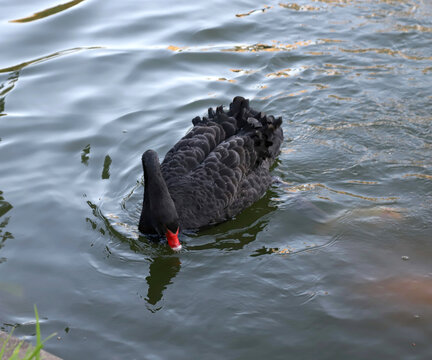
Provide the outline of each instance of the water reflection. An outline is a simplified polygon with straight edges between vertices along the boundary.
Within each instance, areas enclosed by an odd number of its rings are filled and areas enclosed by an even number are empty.
[[[268,215],[272,212],[276,211],[278,207],[277,195],[275,191],[269,190],[266,195],[253,205],[241,213],[234,219],[229,220],[216,226],[202,229],[199,232],[186,230],[183,235],[191,239],[184,244],[184,248],[189,251],[203,250],[208,249],[235,250],[239,250],[256,239],[257,235],[266,227],[269,221]],[[89,223],[92,229],[98,231],[102,236],[108,233],[120,241],[128,244],[131,250],[137,253],[148,254],[151,248],[157,249],[158,253],[166,250],[159,247],[160,239],[147,236],[140,235],[134,222],[138,222],[138,218],[133,218],[133,214],[126,214],[128,218],[120,221],[119,216],[114,214],[108,214],[104,215],[98,205],[97,205],[88,200],[87,203],[91,209],[95,218],[86,217],[86,222]],[[131,192],[127,195],[126,200],[130,199],[134,192],[142,185],[138,182]],[[211,238],[210,242],[193,245],[196,241],[194,239],[201,240],[205,240]],[[121,206],[122,210],[126,212],[125,199],[123,199]],[[167,248],[165,254],[170,254],[171,250]],[[109,177],[109,164],[106,171]],[[136,206],[138,212],[141,206]],[[126,230],[126,233],[122,233],[121,230]],[[104,224],[99,224],[98,219]]]
[[[163,294],[168,285],[172,284],[174,278],[179,272],[181,268],[181,262],[178,256],[172,254],[171,248],[159,246],[160,240],[158,237],[145,237],[137,234],[135,239],[130,236],[135,234],[131,229],[127,229],[129,234],[123,234],[116,229],[116,225],[120,225],[118,222],[118,216],[111,214],[104,216],[98,206],[90,201],[86,201],[92,210],[95,219],[86,218],[86,222],[90,224],[91,228],[101,234],[105,239],[107,234],[112,236],[117,240],[128,245],[131,251],[136,254],[142,255],[142,258],[149,256],[151,262],[149,266],[149,275],[145,278],[148,286],[147,295],[144,299],[148,303],[150,312],[160,311],[161,307],[155,307],[163,299]],[[103,249],[106,259],[112,256],[115,246],[108,247],[105,243]],[[116,224],[111,222],[112,218],[116,220]],[[128,226],[123,223],[122,229]],[[99,219],[104,224],[99,224]]]
[[[153,259],[149,269],[149,275],[146,279],[148,286],[147,296],[146,300],[148,304],[154,306],[162,299],[164,290],[171,284],[173,279],[178,273],[180,271],[181,265],[180,259],[176,256],[170,257],[160,256]]]
[[[344,195],[374,202],[394,202],[400,198],[395,196],[385,197],[369,197],[342,190],[334,189],[326,185],[319,183],[307,183],[303,184],[286,187],[284,191],[295,193],[301,191],[307,191],[319,189],[323,189],[328,192],[338,194]],[[325,198],[329,198],[327,195]]]
[[[134,229],[129,229],[131,226],[124,223],[119,223],[119,216],[112,214],[104,215],[99,207],[90,201],[86,202],[92,210],[93,218],[87,217],[86,222],[105,239],[111,237],[120,242],[128,245],[129,249],[135,254],[138,254],[138,258],[144,261],[150,260],[149,270],[149,274],[146,278],[148,288],[146,297],[140,296],[147,302],[149,311],[155,312],[163,308],[156,305],[162,300],[164,292],[168,285],[172,284],[174,278],[179,272],[181,268],[181,263],[179,257],[173,255],[171,249],[159,246],[160,241],[158,237],[145,237],[141,235],[135,234]],[[104,239],[103,247],[101,248],[105,258],[110,258],[114,251],[114,256],[127,257],[133,257],[133,255],[124,253],[120,255],[115,244],[108,246]],[[121,225],[121,229],[126,229],[128,233],[124,234],[116,228]],[[109,268],[107,272],[114,273],[115,269]],[[94,246],[93,242],[90,246]]]
[[[15,65],[9,67],[3,68],[0,69],[0,73],[6,73],[14,71],[18,71],[32,64],[34,64],[55,58],[61,56],[71,54],[80,51],[84,50],[88,50],[101,49],[101,47],[99,46],[91,46],[89,47],[79,47],[68,49],[61,51],[57,51],[48,55],[47,55],[31,60]]]
[[[234,219],[225,222],[216,226],[201,230],[198,235],[204,238],[210,237],[212,242],[196,245],[187,245],[187,250],[203,250],[216,248],[223,250],[238,250],[242,249],[248,244],[254,241],[259,233],[263,231],[267,225],[269,221],[268,215],[277,209],[277,202],[272,200],[276,195],[275,191],[269,190],[266,195],[253,205],[242,212]]]
[[[306,5],[302,5],[295,3],[279,3],[279,6],[285,8],[292,10],[299,11],[319,11],[320,9],[320,8],[305,4]]]
[[[8,115],[5,112],[5,98],[8,93],[13,89],[19,77],[19,71],[14,71],[8,78],[5,82],[0,84],[0,116]]]
[[[292,44],[284,44],[278,41],[274,41],[273,44],[259,43],[251,45],[238,45],[231,48],[222,49],[221,51],[226,52],[261,52],[263,51],[268,52],[291,51],[300,47],[312,45],[317,43],[310,40],[305,41],[299,41]]]
[[[274,191],[268,191],[266,195],[251,207],[245,210],[234,219],[225,222],[219,225],[202,230],[195,234],[190,233],[186,233],[192,237],[189,243],[184,246],[187,251],[196,251],[212,249],[229,250],[241,250],[248,244],[254,241],[259,233],[263,231],[267,225],[269,221],[268,215],[277,209],[277,202],[272,201],[276,194]],[[181,267],[181,262],[178,256],[171,256],[164,255],[160,256],[155,256],[150,264],[149,275],[146,279],[148,286],[147,296],[145,299],[152,308],[148,310],[154,312],[162,308],[154,306],[163,299],[163,293],[168,285],[172,284],[173,280],[180,271]],[[211,242],[206,244],[192,245],[198,237],[201,239],[211,238]]]
[[[89,155],[90,151],[90,144],[89,144],[85,146],[86,147],[82,150],[81,157],[81,163],[87,166],[88,166]]]
[[[403,52],[398,50],[394,50],[387,48],[375,48],[353,49],[349,49],[342,48],[338,49],[342,52],[351,53],[364,53],[373,52],[378,54],[382,54],[389,55],[395,57],[400,57],[409,60],[423,61],[426,60],[432,60],[432,56],[418,56],[407,54]]]
[[[272,8],[272,6],[265,5],[263,8],[251,10],[245,13],[236,14],[235,16],[238,17],[243,17],[248,16],[254,13],[259,12],[263,13]]]
[[[147,295],[141,297],[147,302],[149,311],[155,312],[161,309],[160,303],[168,286],[172,284],[175,278],[181,269],[181,262],[179,256],[173,254],[168,247],[160,246],[160,240],[140,235],[132,239],[131,234],[136,235],[131,231],[123,235],[116,226],[121,225],[121,229],[127,228],[125,223],[119,223],[119,216],[111,214],[104,215],[98,205],[88,201],[86,202],[92,210],[94,218],[87,217],[86,221],[91,227],[105,238],[110,235],[121,242],[126,243],[133,252],[150,258],[149,274],[146,278],[147,286]],[[229,250],[239,250],[255,240],[258,234],[264,230],[269,221],[268,215],[278,209],[278,202],[273,199],[277,195],[274,190],[270,190],[263,198],[240,214],[234,219],[213,227],[201,231],[197,233],[185,232],[192,237],[184,245],[185,251],[196,251],[212,249]],[[103,251],[107,258],[112,256],[116,246],[104,246]],[[195,241],[199,242],[208,238],[212,239],[209,243],[194,245]]]
[[[18,23],[24,23],[33,21],[41,19],[55,14],[68,9],[84,1],[85,0],[74,0],[69,2],[52,7],[39,12],[37,12],[30,16],[23,18],[14,20],[10,20],[9,22]]]
[[[100,208],[95,204],[88,200],[87,205],[91,208],[94,218],[86,217],[85,220],[90,225],[92,229],[98,232],[104,237],[107,233],[110,235],[124,243],[129,244],[131,250],[138,253],[144,253],[141,247],[139,242],[132,238],[122,233],[115,228],[108,217],[104,216]],[[100,221],[103,224],[99,224]]]
[[[0,189],[0,250],[2,249],[6,241],[6,240],[14,238],[12,234],[8,231],[4,231],[9,222],[10,218],[11,217],[4,217],[5,214],[13,208],[13,207],[9,202],[5,201],[4,196],[3,198],[3,193]],[[6,261],[6,258],[2,257],[0,257],[0,264]]]
[[[3,191],[0,190],[0,253],[6,242],[6,240],[13,239],[14,237],[11,232],[5,230],[10,220],[10,216],[6,217],[4,215],[10,211],[13,207],[10,203],[6,201],[3,195]],[[23,297],[23,287],[17,284],[13,284],[4,282],[0,282],[0,292],[8,293],[15,296],[19,297]],[[0,264],[6,262],[7,258],[0,256]]]
[[[110,156],[108,155],[106,155],[103,166],[102,176],[102,180],[103,178],[105,180],[110,178],[110,167],[112,163],[112,160]]]

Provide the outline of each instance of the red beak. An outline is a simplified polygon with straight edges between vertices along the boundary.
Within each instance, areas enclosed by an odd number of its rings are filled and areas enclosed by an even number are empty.
[[[169,246],[175,251],[179,251],[182,249],[182,245],[180,243],[178,237],[179,229],[178,227],[176,233],[171,232],[169,229],[167,229],[166,236]]]

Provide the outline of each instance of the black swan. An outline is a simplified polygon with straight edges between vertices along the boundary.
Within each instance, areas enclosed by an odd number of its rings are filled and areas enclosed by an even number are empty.
[[[145,186],[143,205],[139,223],[139,231],[145,234],[155,234],[166,237],[171,248],[176,251],[182,249],[178,237],[179,229],[196,229],[222,222],[231,218],[261,198],[272,183],[270,169],[276,158],[283,140],[282,119],[269,116],[249,108],[249,101],[239,96],[234,98],[227,112],[221,106],[215,110],[208,108],[208,117],[197,117],[192,120],[194,127],[169,150],[161,165],[155,151],[147,150],[142,156]]]

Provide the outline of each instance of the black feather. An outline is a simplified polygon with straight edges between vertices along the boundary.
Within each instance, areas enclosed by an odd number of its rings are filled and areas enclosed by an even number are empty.
[[[239,96],[234,98],[226,112],[221,105],[215,110],[208,108],[208,118],[195,117],[192,121],[194,127],[178,142],[169,150],[160,166],[160,171],[177,210],[179,224],[182,229],[194,229],[224,221],[232,217],[252,204],[264,195],[272,181],[269,170],[279,152],[283,140],[282,117],[275,118],[249,108],[249,101]],[[144,199],[144,204],[141,218],[146,218],[145,212],[153,212],[152,206],[164,206],[157,202]],[[142,225],[140,220],[140,231],[148,231],[149,221]],[[148,189],[146,184],[145,196],[152,198],[152,189]],[[154,222],[164,222],[163,219]]]

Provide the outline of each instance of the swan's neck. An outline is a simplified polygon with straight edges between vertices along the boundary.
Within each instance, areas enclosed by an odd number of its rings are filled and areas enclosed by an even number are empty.
[[[143,154],[142,159],[144,174],[145,187],[143,205],[139,226],[139,230],[144,233],[156,233],[160,235],[166,235],[168,229],[175,233],[178,228],[178,217],[176,209],[162,174],[157,154],[154,151],[150,150]]]

